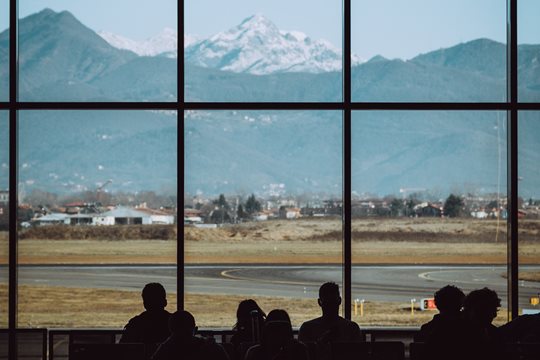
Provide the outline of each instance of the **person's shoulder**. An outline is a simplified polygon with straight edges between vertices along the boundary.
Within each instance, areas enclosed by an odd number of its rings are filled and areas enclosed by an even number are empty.
[[[317,317],[319,318],[316,318],[309,320],[306,321],[302,324],[300,329],[305,328],[313,327],[314,326],[320,326],[318,325],[322,324],[322,317]]]
[[[316,333],[318,333],[323,326],[322,322],[322,318],[317,318],[306,321],[300,326],[298,339],[303,342],[308,341],[316,341]]]
[[[137,325],[144,321],[146,312],[143,312],[131,318],[127,323],[125,327],[126,328]]]
[[[338,319],[338,323],[343,326],[355,329],[359,329],[359,325],[355,322],[351,320],[346,319],[342,317],[339,317]]]

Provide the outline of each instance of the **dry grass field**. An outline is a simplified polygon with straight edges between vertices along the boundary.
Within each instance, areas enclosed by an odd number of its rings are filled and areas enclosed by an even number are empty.
[[[22,285],[19,290],[19,312],[18,319],[20,327],[29,327],[108,328],[122,328],[129,319],[143,310],[139,292],[95,289],[37,286]],[[235,323],[235,314],[237,305],[245,297],[235,296],[186,294],[185,308],[194,314],[198,326],[206,328],[210,327],[229,328]],[[364,316],[354,315],[353,309],[353,320],[363,326],[417,326],[429,320],[434,315],[434,311],[421,311],[417,308],[412,316],[409,303],[380,302],[376,303],[366,302],[364,306]],[[319,315],[320,311],[315,299],[296,299],[273,297],[257,297],[255,299],[266,313],[275,308],[282,308],[288,311],[294,326],[298,327],[302,322]],[[7,286],[0,284],[0,303],[3,307],[7,302]],[[176,307],[176,294],[168,294],[169,305],[167,309],[172,312]],[[506,309],[501,309],[496,324],[503,324],[506,320]],[[0,327],[7,326],[6,310],[1,308]]]
[[[472,264],[493,263],[504,264],[506,260],[506,223],[492,220],[418,218],[414,219],[374,219],[353,220],[353,262],[357,264]],[[340,263],[342,258],[341,223],[339,219],[309,218],[294,221],[280,220],[229,225],[212,229],[184,227],[186,263]],[[43,264],[88,263],[104,264],[117,263],[176,263],[176,231],[174,226],[96,227],[62,227],[56,226],[31,229],[20,233],[19,252],[19,263],[24,264],[39,263]],[[540,264],[540,221],[522,220],[520,224],[520,261],[524,264]],[[7,233],[0,233],[0,262],[6,263],[7,258]]]

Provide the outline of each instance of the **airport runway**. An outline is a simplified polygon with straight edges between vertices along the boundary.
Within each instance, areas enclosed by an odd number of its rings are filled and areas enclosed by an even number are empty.
[[[190,265],[185,267],[185,284],[186,292],[209,294],[225,294],[242,295],[247,297],[268,296],[276,296],[296,298],[316,298],[320,284],[327,281],[342,282],[342,272],[339,266],[316,265]],[[506,279],[502,276],[506,271],[506,266],[412,266],[354,266],[352,273],[352,291],[353,299],[364,299],[368,301],[394,301],[407,302],[413,298],[432,297],[435,290],[449,283],[456,284],[466,292],[486,286],[497,291],[506,304]],[[176,292],[176,268],[172,266],[82,266],[19,266],[19,283],[25,284],[113,289],[139,291],[145,283],[156,281],[163,283],[169,292]],[[540,290],[540,283],[522,281],[519,286],[520,294],[520,306],[528,307],[530,296],[536,296]],[[540,271],[540,266],[525,266],[521,269]],[[1,276],[5,282],[7,268],[3,266]]]

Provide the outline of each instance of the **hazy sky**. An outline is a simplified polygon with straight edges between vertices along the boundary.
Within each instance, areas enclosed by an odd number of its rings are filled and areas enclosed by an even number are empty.
[[[421,53],[482,37],[504,42],[506,35],[506,0],[352,0],[352,44],[353,52],[367,59],[377,54],[387,57],[409,58]],[[200,35],[205,37],[230,28],[240,23],[243,19],[256,13],[262,13],[284,30],[299,30],[316,39],[324,38],[340,48],[342,43],[341,0],[185,0],[186,21],[185,28],[186,33]],[[177,27],[177,0],[20,0],[19,15],[23,17],[47,7],[57,11],[69,10],[86,25],[95,30],[105,30],[138,40],[153,36],[165,27]],[[520,0],[520,43],[540,43],[540,0]],[[7,11],[0,10],[0,28],[7,27]],[[0,0],[3,7],[7,7],[8,0]]]

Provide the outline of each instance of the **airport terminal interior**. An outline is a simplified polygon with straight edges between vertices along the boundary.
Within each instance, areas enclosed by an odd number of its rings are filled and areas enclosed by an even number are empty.
[[[443,297],[457,290],[459,324],[470,324],[479,312],[488,317],[483,340],[500,359],[539,359],[540,351],[540,319],[540,3],[535,0],[339,0],[114,0],[73,1],[63,0],[0,0],[0,359],[160,359],[176,321],[188,321],[197,340],[231,360],[253,360],[285,336],[306,354],[276,359],[426,359],[445,348],[421,325],[446,317]],[[343,321],[322,335],[309,328],[320,317]],[[161,314],[163,337],[145,319],[158,310]],[[459,344],[474,333],[453,338],[448,358],[464,349]],[[146,321],[149,340],[129,333],[138,323]],[[487,355],[481,346],[466,354]],[[183,208],[183,227],[177,213]]]

